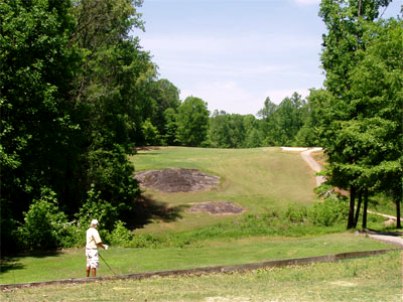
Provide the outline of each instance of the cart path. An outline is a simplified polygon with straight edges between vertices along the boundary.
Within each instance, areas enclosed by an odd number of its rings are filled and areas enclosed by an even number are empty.
[[[305,150],[301,152],[301,156],[304,160],[310,167],[313,171],[317,173],[321,171],[322,169],[322,165],[321,165],[312,157],[311,153],[321,151],[324,149],[320,148],[310,148],[312,149]],[[326,178],[325,177],[320,175],[316,175],[315,177],[316,181],[316,185],[319,186],[325,182]]]
[[[302,148],[284,147],[280,147],[284,151],[300,152],[301,156],[303,159],[316,174],[321,171],[323,167],[312,157],[312,153],[322,151],[323,149],[319,147],[311,148]],[[388,234],[372,232],[365,232],[365,235],[376,240],[377,240],[397,245],[403,248],[403,239],[401,234]],[[396,217],[389,215],[384,214],[371,211],[368,210],[368,214],[369,213],[381,216],[390,220],[396,221]],[[316,175],[316,185],[319,186],[327,180],[324,176]],[[403,218],[400,219],[403,221]]]

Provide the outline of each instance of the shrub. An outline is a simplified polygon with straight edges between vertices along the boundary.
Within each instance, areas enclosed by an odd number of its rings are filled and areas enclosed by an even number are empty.
[[[67,221],[67,216],[58,208],[56,193],[47,187],[41,189],[41,196],[39,200],[34,200],[30,206],[28,212],[24,213],[24,224],[17,229],[18,236],[21,245],[23,249],[36,250],[47,250],[56,248],[61,246],[66,239],[65,237],[71,237],[70,230]]]
[[[305,222],[307,220],[308,216],[308,212],[306,207],[299,205],[289,205],[285,213],[285,217],[288,222],[295,224],[301,224]]]
[[[100,192],[95,190],[93,185],[88,192],[88,197],[86,202],[82,206],[79,210],[79,212],[75,215],[79,222],[79,227],[84,230],[89,224],[92,219],[97,219],[102,225],[102,229],[105,229],[109,231],[113,230],[118,217],[117,209],[110,203],[100,198]]]
[[[113,230],[110,234],[111,235],[107,236],[109,242],[113,245],[115,245],[123,247],[131,247],[133,244],[132,239],[133,241],[133,233],[125,227],[125,223],[119,220],[115,223],[115,226]]]
[[[338,200],[334,198],[329,198],[324,200],[324,202],[315,204],[312,209],[310,213],[311,215],[311,219],[314,225],[323,226],[332,226],[337,223],[342,221],[346,221],[347,215],[347,209],[343,203]]]
[[[149,234],[139,234],[135,236],[134,236],[132,241],[131,243],[131,247],[138,248],[153,248],[163,246],[163,245],[167,241],[156,237]]]
[[[133,178],[134,171],[134,167],[128,160],[125,151],[121,146],[115,145],[112,150],[106,150],[100,149],[89,152],[88,161],[89,161],[88,176],[88,181],[93,184],[91,188],[97,195],[97,200],[102,200],[103,206],[106,206],[105,201],[109,203],[117,213],[117,217],[121,220],[127,223],[132,223],[132,218],[135,213],[135,202],[140,193],[137,181]],[[113,229],[116,218],[112,223],[107,226],[110,231]]]

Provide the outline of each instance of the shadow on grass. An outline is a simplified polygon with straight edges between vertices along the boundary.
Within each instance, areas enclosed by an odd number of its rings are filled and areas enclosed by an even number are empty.
[[[154,219],[159,219],[165,222],[172,222],[182,218],[182,212],[189,206],[182,205],[173,207],[169,207],[167,203],[159,202],[143,195],[136,204],[135,209],[136,217],[134,217],[135,225],[132,225],[136,228],[141,228],[150,223]]]
[[[9,271],[16,270],[20,270],[25,268],[25,264],[24,266],[21,262],[20,264],[20,259],[26,257],[42,258],[49,257],[54,257],[58,256],[62,253],[61,252],[57,250],[50,250],[46,251],[34,251],[27,253],[29,252],[19,254],[15,256],[6,256],[0,259],[0,274],[2,274]]]
[[[20,263],[18,258],[10,258],[6,257],[6,258],[0,260],[0,274],[2,274],[12,270],[17,270],[24,269],[25,267],[24,265]]]

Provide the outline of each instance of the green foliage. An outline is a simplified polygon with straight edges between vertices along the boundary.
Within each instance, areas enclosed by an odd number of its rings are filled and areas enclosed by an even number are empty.
[[[100,198],[101,192],[99,191],[95,191],[95,186],[93,185],[88,193],[88,197],[87,201],[86,201],[75,215],[79,223],[79,227],[83,230],[88,227],[89,223],[92,219],[97,219],[104,230],[105,229],[111,231],[114,227],[115,222],[118,218],[118,212],[116,207],[112,206],[112,204]]]
[[[217,148],[250,148],[262,146],[262,135],[259,126],[259,121],[252,115],[227,114],[225,111],[215,111],[210,119],[209,130],[208,129],[209,146]]]
[[[60,204],[63,208],[68,204],[69,195],[60,193],[68,187],[72,190],[78,188],[73,184],[66,186],[67,181],[75,178],[77,165],[68,162],[76,161],[79,156],[74,138],[80,126],[73,119],[75,102],[68,99],[72,86],[73,77],[79,68],[81,53],[74,45],[69,46],[71,34],[74,30],[74,19],[70,12],[71,5],[70,1],[50,1],[46,0],[26,1],[0,1],[1,26],[0,39],[0,82],[1,130],[0,134],[1,194],[10,206],[10,214],[13,219],[21,220],[23,211],[27,210],[32,200],[40,198],[40,187],[49,187],[59,194]]]
[[[130,231],[125,227],[125,223],[119,220],[117,221],[116,221],[112,232],[111,232],[109,236],[107,236],[108,240],[107,240],[111,245],[115,246],[128,247],[132,247],[131,243],[133,239],[133,233]]]
[[[381,7],[385,7],[392,1],[342,1],[322,0],[320,7],[320,15],[329,31],[323,36],[324,47],[321,58],[326,74],[325,86],[329,95],[323,118],[319,119],[319,133],[329,159],[328,173],[328,182],[334,186],[350,190],[350,209],[347,228],[353,227],[356,223],[354,219],[355,197],[363,194],[367,197],[378,191],[389,192],[397,201],[402,195],[401,159],[402,155],[402,85],[403,81],[401,57],[402,49],[402,19],[377,20]]]
[[[294,204],[290,205],[289,205],[285,213],[285,216],[290,223],[297,224],[302,224],[307,221],[308,215],[308,211],[306,207],[300,205]]]
[[[23,248],[34,250],[38,249],[43,250],[47,250],[56,248],[62,245],[64,241],[64,237],[69,236],[69,230],[66,216],[58,207],[56,194],[51,190],[47,188],[42,188],[40,200],[34,200],[30,206],[28,212],[24,213],[24,224],[17,229],[18,237]]]
[[[154,126],[150,120],[151,119],[147,119],[143,124],[142,126],[142,130],[144,137],[145,145],[148,146],[157,146],[161,145],[161,137],[157,127]]]
[[[259,111],[258,115],[262,118],[262,128],[264,139],[264,144],[271,146],[293,146],[296,142],[296,136],[304,124],[306,118],[306,103],[299,94],[295,92],[291,97],[287,97],[278,105],[271,102],[270,98],[267,98],[264,105],[265,107]]]
[[[156,127],[162,138],[165,138],[165,143],[169,145],[173,145],[175,141],[175,137],[176,129],[172,129],[172,124],[171,123],[176,119],[172,117],[172,114],[175,115],[180,105],[179,93],[179,89],[174,85],[166,79],[161,79],[156,81],[151,81],[149,89],[148,94],[152,101],[152,117],[151,115],[152,124]],[[170,113],[165,113],[168,111]]]
[[[189,97],[180,105],[177,117],[177,138],[179,142],[183,145],[188,146],[202,146],[207,139],[207,135],[209,116],[209,112],[207,108],[207,104],[202,99],[194,97]]]
[[[89,153],[89,164],[88,177],[93,186],[90,192],[96,193],[96,198],[105,201],[111,205],[110,211],[115,211],[117,216],[111,215],[111,219],[114,217],[118,217],[127,223],[132,223],[131,216],[133,213],[135,200],[139,193],[137,181],[133,178],[134,170],[133,166],[127,160],[126,155],[121,147],[117,146],[113,151],[103,150],[96,150]],[[108,223],[108,228],[112,227],[114,223]],[[90,202],[92,197],[90,196]]]
[[[314,225],[321,226],[329,227],[335,225],[333,224],[344,222],[346,219],[348,212],[346,205],[336,199],[332,198],[329,198],[324,200],[324,201],[320,203],[316,203],[313,207],[310,213],[311,220]]]
[[[165,135],[164,136],[164,141],[167,145],[174,146],[172,145],[177,145],[178,142],[176,136],[178,126],[177,121],[177,115],[176,111],[172,108],[168,108],[163,113],[165,121],[164,130]]]

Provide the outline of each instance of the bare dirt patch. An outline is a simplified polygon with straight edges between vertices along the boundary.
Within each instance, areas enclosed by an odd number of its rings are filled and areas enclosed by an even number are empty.
[[[214,202],[204,202],[196,204],[195,203],[192,207],[187,210],[190,212],[205,212],[216,215],[226,215],[239,214],[243,212],[244,210],[243,208],[232,203],[227,201],[218,201]]]
[[[157,190],[163,192],[171,193],[178,192],[191,192],[208,190],[218,186],[220,179],[219,177],[210,175],[203,173],[196,169],[190,169],[170,168],[172,169],[156,170],[152,170],[136,173],[135,177],[143,187]]]

